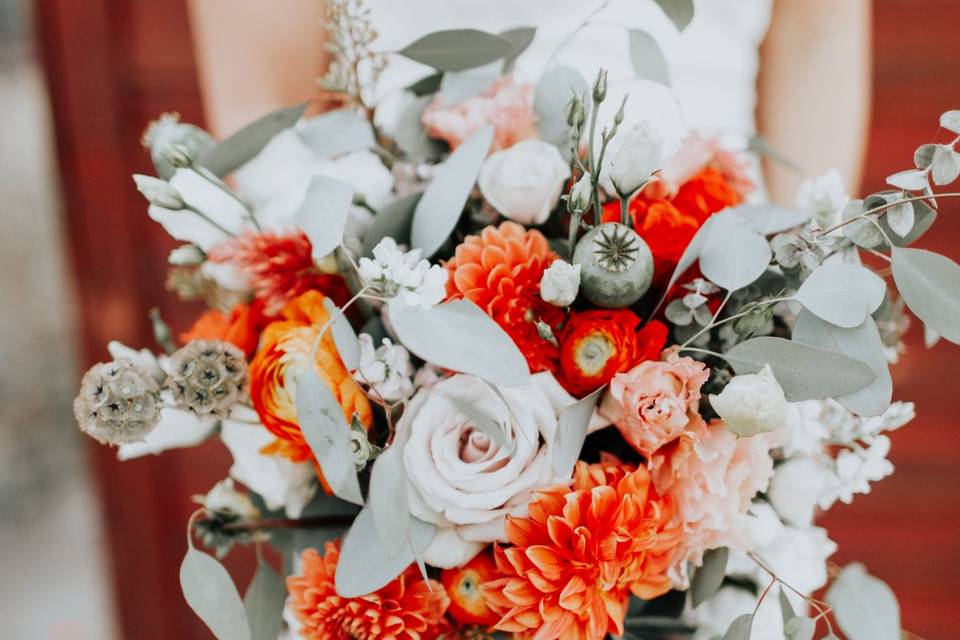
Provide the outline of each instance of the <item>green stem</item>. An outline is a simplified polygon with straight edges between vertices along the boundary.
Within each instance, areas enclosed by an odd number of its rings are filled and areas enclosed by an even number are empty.
[[[680,345],[680,350],[693,350],[687,347],[700,336],[712,329],[750,314],[761,304],[768,305],[776,304],[782,302],[792,300],[792,297],[781,297],[759,302],[749,310],[738,313],[718,321],[716,319],[732,292],[729,291],[721,306],[714,315],[711,323],[704,327]]]
[[[322,340],[326,333],[335,321],[343,317],[347,309],[353,304],[360,299],[369,287],[369,285],[365,285],[333,315],[328,320],[323,326],[314,342],[311,352],[310,361],[314,363],[316,355]]]
[[[235,236],[236,234],[227,229],[204,213],[197,209],[191,205],[184,203],[184,209],[195,214],[228,236]]]
[[[880,205],[853,217],[839,223],[825,230],[819,231],[814,238],[819,238],[827,235],[839,229],[862,219],[866,219],[873,214],[885,211],[885,210],[903,203],[927,200],[935,200],[938,198],[960,197],[960,192],[949,192],[949,193],[915,196]]]
[[[621,219],[621,223],[625,226],[631,226],[630,221],[629,204],[627,196],[620,196]]]
[[[594,147],[599,108],[596,103],[591,105],[590,127],[588,139],[588,165],[591,176],[592,196],[594,210],[594,222],[598,227],[601,223],[602,213],[598,188],[599,178],[599,173],[596,162]]]

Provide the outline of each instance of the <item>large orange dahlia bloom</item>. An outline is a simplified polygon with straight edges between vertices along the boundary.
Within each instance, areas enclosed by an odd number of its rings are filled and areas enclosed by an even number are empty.
[[[495,548],[497,567],[506,576],[481,586],[493,609],[502,616],[494,628],[536,640],[601,640],[607,633],[622,635],[630,592],[646,600],[664,593],[671,587],[667,574],[681,543],[680,529],[667,526],[676,511],[671,497],[656,494],[648,470],[623,464],[608,455],[598,464],[577,463],[573,487],[554,486],[535,492],[527,518],[507,518],[506,535],[513,546]]]
[[[563,311],[542,300],[539,294],[539,284],[544,271],[558,256],[551,250],[545,237],[537,230],[528,230],[516,223],[508,221],[498,226],[487,226],[479,235],[469,236],[456,248],[454,257],[445,265],[450,274],[447,285],[449,298],[467,298],[483,308],[512,338],[526,358],[532,371],[554,370],[558,354],[556,346],[541,336],[537,328],[538,319],[555,329],[563,321]]]
[[[261,421],[278,439],[276,443],[267,447],[263,453],[279,453],[295,461],[311,460],[313,456],[298,423],[295,399],[299,379],[311,364],[310,356],[319,333],[331,316],[323,305],[324,295],[316,291],[309,291],[292,300],[282,311],[282,319],[270,323],[262,334],[260,347],[250,364],[250,394],[252,403]],[[337,399],[348,423],[356,414],[362,424],[369,426],[373,417],[369,400],[344,366],[337,352],[332,333],[328,330],[321,341],[312,365]]]
[[[411,565],[403,573],[381,589],[365,596],[345,598],[338,595],[335,588],[335,574],[340,551],[337,542],[327,542],[322,555],[314,549],[307,549],[301,554],[302,568],[301,574],[288,577],[287,584],[290,597],[289,606],[303,626],[299,635],[310,640],[431,640],[440,636],[449,628],[443,616],[450,602],[442,585],[435,581],[424,582],[416,565]]]

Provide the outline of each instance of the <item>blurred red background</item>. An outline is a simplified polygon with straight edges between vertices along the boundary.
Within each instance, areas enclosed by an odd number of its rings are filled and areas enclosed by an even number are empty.
[[[164,290],[162,265],[174,242],[150,219],[129,177],[132,172],[152,172],[138,141],[145,124],[164,110],[178,110],[187,122],[203,122],[186,7],[181,0],[36,0],[40,50],[47,72],[76,283],[79,293],[83,360],[88,364],[106,357],[105,343],[114,338],[135,346],[153,344],[146,310],[156,305],[174,327],[183,328],[196,311],[178,302]],[[925,352],[917,322],[908,339],[909,351],[894,369],[897,398],[916,401],[918,420],[893,436],[892,458],[898,471],[850,506],[837,505],[823,521],[840,547],[835,562],[861,561],[893,587],[900,600],[904,627],[926,638],[954,638],[960,622],[955,593],[960,584],[960,445],[953,426],[956,347],[944,344]],[[179,590],[177,572],[184,549],[184,524],[194,507],[186,497],[205,490],[225,475],[229,460],[219,443],[120,464],[112,450],[89,443],[98,480],[123,638],[143,640],[206,638],[209,634],[187,609]],[[936,137],[938,114],[960,104],[959,41],[960,3],[955,0],[877,0],[874,18],[874,99],[864,191],[881,189],[885,175],[908,167],[915,147]],[[944,201],[936,230],[923,244],[960,260],[960,206]],[[250,557],[239,556],[230,562],[241,585],[251,571]]]

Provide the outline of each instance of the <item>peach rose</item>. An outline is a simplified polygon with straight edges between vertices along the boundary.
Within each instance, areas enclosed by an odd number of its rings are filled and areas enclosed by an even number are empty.
[[[534,87],[529,83],[515,84],[512,75],[502,77],[478,95],[452,105],[444,105],[440,96],[422,112],[421,121],[428,135],[446,141],[451,148],[455,148],[487,124],[493,124],[495,132],[491,152],[508,148],[520,140],[536,137],[535,115],[533,109],[533,97]]]
[[[704,364],[689,357],[678,357],[674,352],[664,361],[646,360],[626,372],[616,374],[612,379],[599,409],[601,416],[615,424],[623,436],[638,452],[647,457],[664,445],[681,436],[692,423],[701,419],[698,413],[701,387],[709,376],[709,371]]]

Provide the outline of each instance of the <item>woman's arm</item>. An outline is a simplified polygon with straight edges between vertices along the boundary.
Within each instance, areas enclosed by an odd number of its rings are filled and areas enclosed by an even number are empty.
[[[871,0],[775,0],[771,27],[761,51],[758,112],[760,132],[772,148],[792,160],[811,176],[835,167],[839,170],[849,190],[855,193],[860,183],[868,127],[871,84]],[[798,185],[803,178],[781,165],[766,159],[765,168],[768,188],[773,202],[791,204]]]
[[[189,5],[200,82],[208,126],[215,135],[222,136],[277,108],[294,104],[318,96],[317,82],[326,66],[326,53],[323,48],[324,1],[320,0],[285,0],[281,3],[258,0],[190,0]]]

